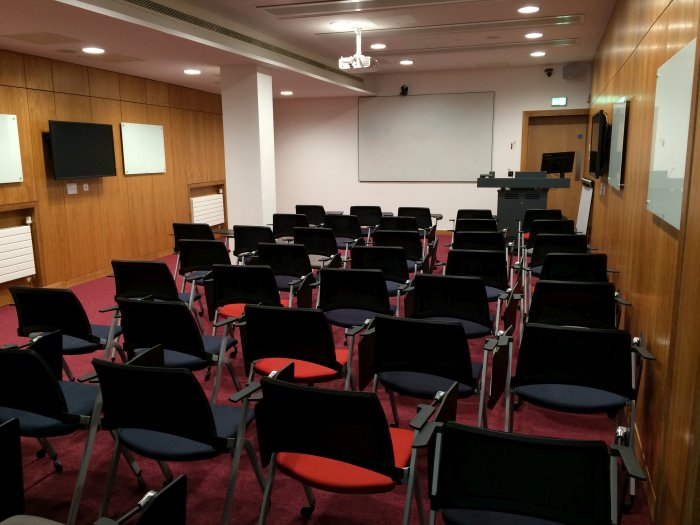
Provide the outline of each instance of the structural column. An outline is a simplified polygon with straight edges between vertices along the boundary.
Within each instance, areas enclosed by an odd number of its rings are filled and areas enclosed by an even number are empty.
[[[271,223],[276,204],[272,82],[270,75],[261,72],[257,65],[221,67],[223,124],[227,198],[228,226],[235,224],[262,225]]]

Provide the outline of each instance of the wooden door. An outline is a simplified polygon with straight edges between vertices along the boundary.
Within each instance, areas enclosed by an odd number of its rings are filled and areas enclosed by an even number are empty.
[[[560,208],[564,215],[575,220],[577,216],[581,190],[580,178],[588,173],[586,153],[588,113],[586,108],[576,110],[558,110],[523,112],[523,127],[521,161],[521,171],[539,171],[541,167],[542,154],[555,152],[574,151],[575,155],[573,172],[564,175],[571,181],[570,188],[549,190],[547,204],[548,208]]]

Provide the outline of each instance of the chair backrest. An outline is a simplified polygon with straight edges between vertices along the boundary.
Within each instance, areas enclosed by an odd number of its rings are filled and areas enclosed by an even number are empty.
[[[161,261],[112,260],[112,266],[115,283],[115,297],[137,298],[150,297],[161,300],[175,301],[179,299],[178,291],[171,272],[166,263]]]
[[[264,242],[275,242],[275,237],[271,228],[267,226],[247,225],[233,225],[234,239],[234,247],[233,254],[238,256],[256,251],[259,243]]]
[[[406,254],[404,249],[399,246],[375,246],[354,246],[351,250],[351,264],[353,269],[377,269],[382,271],[384,276],[385,280],[401,283],[406,283],[409,279],[409,273]]]
[[[486,285],[505,291],[508,287],[508,270],[503,251],[485,250],[457,250],[453,249],[449,250],[445,270],[445,275],[453,275],[479,277],[483,279]]]
[[[379,224],[379,229],[390,230],[418,231],[419,227],[416,218],[412,216],[381,216]]]
[[[374,331],[374,352],[371,369],[374,374],[390,371],[418,372],[442,377],[477,388],[473,375],[468,343],[462,324],[455,322],[444,322],[404,318],[398,318],[394,316],[376,316],[372,324]]]
[[[134,525],[186,525],[187,521],[187,479],[185,475],[179,475],[151,497],[139,511],[139,516]]]
[[[484,326],[490,326],[492,322],[489,316],[489,306],[483,279],[475,277],[423,274],[417,274],[412,281],[413,291],[407,295],[406,304],[406,317],[422,318],[439,317],[446,317],[462,319],[475,322]]]
[[[16,309],[18,320],[18,335],[27,336],[34,333],[61,330],[63,334],[94,342],[98,342],[97,338],[92,335],[92,331],[88,317],[82,305],[71,289],[15,287],[9,287]]]
[[[469,231],[478,232],[498,232],[498,225],[496,219],[490,218],[465,218],[463,219],[457,219],[455,223],[455,232]]]
[[[206,282],[206,298],[209,317],[213,320],[216,309],[228,304],[245,303],[264,304],[274,306],[281,306],[279,294],[273,272],[269,266],[259,265],[223,265],[215,264],[212,268],[211,279]]]
[[[572,234],[543,234],[537,236],[534,243],[530,264],[531,267],[541,266],[549,253],[587,253],[588,249],[587,239],[586,235]]]
[[[536,284],[528,312],[528,321],[534,323],[595,328],[615,328],[617,314],[614,284],[609,282],[595,282],[553,281],[540,279]]]
[[[523,218],[521,225],[521,231],[526,232],[530,231],[530,226],[534,220],[544,220],[548,219],[555,220],[561,220],[563,217],[560,209],[544,209],[532,208],[524,211]]]
[[[403,230],[389,230],[381,228],[374,232],[374,242],[375,246],[397,246],[403,248],[408,260],[419,261],[423,258],[423,244],[421,234],[416,230],[409,231]]]
[[[490,209],[459,209],[456,216],[456,220],[463,219],[493,219],[493,214]]]
[[[615,393],[627,399],[634,399],[636,395],[633,386],[631,356],[631,346],[632,340],[629,332],[622,330],[556,326],[533,323],[527,323],[524,328],[522,339],[519,350],[515,374],[511,382],[512,387],[534,384],[552,384],[585,386]]]
[[[309,223],[306,215],[300,214],[283,214],[277,213],[273,215],[272,229],[273,234],[276,239],[283,237],[293,237],[293,228],[298,227],[308,227]]]
[[[190,272],[197,271],[210,271],[214,264],[230,264],[230,258],[225,244],[216,240],[194,240],[184,239],[180,241],[180,264],[179,271],[180,275],[184,275]]]
[[[430,463],[429,488],[431,511],[468,509],[520,515],[574,525],[609,525],[611,521],[609,458],[606,444],[600,441],[567,440],[526,436],[485,430],[452,422],[448,422],[439,428],[435,441],[435,459]]]
[[[308,361],[339,371],[341,366],[336,360],[333,333],[322,310],[306,308],[280,308],[250,304],[245,307],[245,323],[241,328],[241,336],[245,368],[247,374],[253,360],[269,357],[296,359]]]
[[[132,428],[161,432],[176,435],[218,447],[224,447],[224,440],[217,437],[215,424],[208,399],[196,377],[188,369],[136,366],[95,359],[92,362],[97,373],[103,398],[102,428],[109,430]]]
[[[327,215],[326,217],[324,226],[331,229],[336,238],[360,239],[363,235],[360,222],[357,216],[353,215]]]
[[[121,313],[125,351],[131,356],[136,349],[149,348],[158,345],[163,345],[165,349],[178,351],[204,359],[209,359],[209,355],[205,352],[200,331],[189,307],[183,301],[158,301],[117,298],[117,303]]]
[[[61,380],[63,372],[63,343],[62,332],[58,331],[45,333],[33,339],[29,347],[40,356],[54,375],[57,380]]]
[[[607,255],[603,253],[570,254],[560,253],[548,253],[544,260],[540,279],[566,281],[593,282],[608,282],[607,265]]]
[[[532,247],[536,239],[541,234],[575,234],[575,226],[573,220],[562,219],[558,220],[554,219],[540,219],[532,221],[530,226],[529,235],[525,246]]]
[[[326,215],[324,207],[321,205],[299,205],[299,204],[295,206],[295,210],[297,214],[301,214],[306,216],[308,221],[309,225],[313,225],[318,226],[323,225],[325,222]]]
[[[360,309],[369,310],[381,314],[391,315],[389,299],[385,280],[381,270],[339,269],[322,268],[319,273],[321,283],[318,298],[320,308],[325,311],[340,309]]]
[[[356,215],[361,226],[374,227],[379,225],[382,215],[382,211],[380,206],[351,206],[349,211],[350,215]]]
[[[312,270],[311,265],[306,247],[302,244],[259,243],[258,248],[258,262],[262,265],[266,265],[270,267],[274,275],[279,275],[292,276],[296,278],[302,277],[311,274]]]
[[[332,256],[338,253],[338,249],[333,232],[330,228],[300,227],[302,228],[294,228],[294,244],[301,244],[305,246],[308,254],[327,256]]]
[[[200,223],[173,223],[174,245],[174,252],[178,253],[180,251],[179,242],[183,239],[210,240],[214,240],[215,238],[210,226],[208,224]]]
[[[268,464],[271,453],[280,452],[303,453],[350,463],[385,475],[397,481],[401,480],[402,470],[396,468],[389,429],[382,406],[375,394],[367,392],[350,392],[297,385],[268,378],[261,378],[263,398],[255,407],[257,432],[263,464]]]
[[[23,513],[25,504],[24,495],[22,458],[19,422],[16,418],[0,424],[0,466],[0,493],[2,497],[0,501],[0,521],[12,516]]]
[[[424,229],[428,229],[432,227],[432,218],[430,210],[428,207],[399,207],[397,211],[397,216],[408,216],[415,217],[419,228]]]
[[[505,254],[506,241],[504,236],[501,232],[487,231],[462,231],[460,232],[455,232],[452,244],[452,249],[483,250],[499,250]]]

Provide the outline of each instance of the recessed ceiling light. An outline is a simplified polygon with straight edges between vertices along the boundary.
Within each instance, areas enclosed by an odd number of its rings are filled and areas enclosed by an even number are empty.
[[[547,54],[543,51],[535,51],[530,53],[530,56],[535,57],[542,57],[546,55]]]
[[[293,91],[289,90],[284,90],[280,92],[280,95],[285,96],[291,96],[294,94]]]
[[[182,72],[187,75],[199,75],[201,74],[201,70],[195,69],[186,69]]]
[[[101,48],[95,47],[86,47],[81,49],[83,52],[89,54],[96,54],[94,55],[106,53],[105,52],[105,50]]]
[[[530,14],[535,13],[539,11],[539,7],[530,5],[526,6],[525,6],[518,9],[518,12],[522,14]]]
[[[409,65],[413,65],[414,61],[409,59],[405,59],[398,62],[402,65],[408,66]]]
[[[525,38],[530,39],[538,39],[542,37],[543,35],[542,33],[538,32],[532,32],[525,35]]]
[[[381,50],[386,48],[386,44],[382,43],[374,43],[370,45],[370,48],[374,50]]]

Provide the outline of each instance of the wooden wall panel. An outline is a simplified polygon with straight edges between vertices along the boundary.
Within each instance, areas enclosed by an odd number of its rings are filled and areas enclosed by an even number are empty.
[[[26,90],[20,88],[0,86],[0,114],[8,114],[17,115],[17,121],[22,159],[23,182],[0,184],[0,205],[36,201],[36,192],[34,168],[32,153],[31,130],[30,132],[28,109]]]
[[[88,72],[90,96],[109,99],[119,100],[120,96],[119,83],[119,76],[117,73],[95,68],[89,68]]]
[[[89,90],[88,69],[87,67],[65,62],[51,61],[53,84],[53,88],[56,93],[64,93],[80,95],[89,95]]]
[[[51,60],[45,58],[28,55],[24,55],[24,63],[26,78],[26,87],[29,89],[35,89],[47,91],[53,91],[53,77]]]
[[[163,106],[167,107],[169,104],[169,95],[168,84],[152,80],[146,80],[146,93],[147,103],[150,105]]]
[[[174,215],[174,222],[191,222],[191,216],[189,202],[187,157],[186,148],[184,147],[172,148],[172,173],[174,181],[174,196],[175,200]],[[181,109],[175,109],[171,107],[170,114],[171,131],[170,136],[173,144],[184,145],[188,139],[189,133],[185,123],[185,111]],[[171,95],[174,90],[170,90]]]
[[[152,247],[155,253],[164,253],[172,250],[172,225],[175,219],[174,202],[175,196],[172,171],[172,154],[169,115],[168,108],[148,105],[147,110],[148,123],[160,123],[164,125],[166,166],[167,172],[163,174],[156,174],[152,175],[153,192],[154,198],[152,205],[155,212],[156,223],[154,224],[156,231]]]
[[[23,55],[5,50],[0,50],[0,85],[20,87],[25,87],[26,85],[24,70]]]
[[[119,74],[119,87],[121,100],[130,102],[145,103],[147,102],[147,83],[146,79],[127,75]]]

